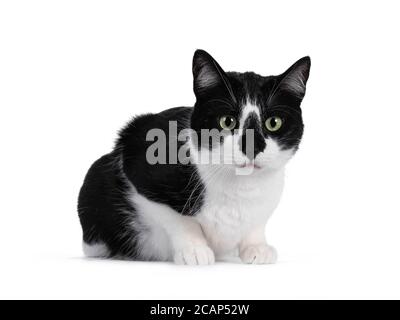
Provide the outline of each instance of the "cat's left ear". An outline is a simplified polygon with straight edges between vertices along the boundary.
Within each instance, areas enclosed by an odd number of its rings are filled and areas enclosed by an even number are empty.
[[[295,63],[285,72],[281,75],[281,79],[279,83],[279,89],[287,92],[291,94],[300,99],[304,97],[306,90],[306,85],[309,75],[311,64],[311,58],[307,56],[302,58]]]

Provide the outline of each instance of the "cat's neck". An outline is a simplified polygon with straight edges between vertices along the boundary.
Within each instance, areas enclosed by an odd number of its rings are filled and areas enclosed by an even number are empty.
[[[237,175],[233,168],[224,168],[223,166],[219,168],[212,167],[205,165],[196,165],[200,177],[207,191],[207,194],[217,196],[215,197],[223,196],[231,198],[235,198],[239,197],[251,199],[262,198],[265,194],[266,191],[280,187],[283,184],[285,168],[270,170],[266,169],[262,172],[254,172],[250,175]]]

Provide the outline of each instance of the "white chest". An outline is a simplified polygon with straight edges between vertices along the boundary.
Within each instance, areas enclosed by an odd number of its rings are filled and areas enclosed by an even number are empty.
[[[204,199],[204,205],[196,218],[200,223],[209,244],[217,254],[223,255],[236,249],[244,236],[256,227],[264,226],[278,204],[282,192],[284,179],[284,172],[282,171],[265,177],[256,187],[244,184],[234,185],[225,185],[224,182],[214,184],[207,188]]]

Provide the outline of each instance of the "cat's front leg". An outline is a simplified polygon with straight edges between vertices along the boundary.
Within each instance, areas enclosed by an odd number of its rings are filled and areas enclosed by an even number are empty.
[[[243,263],[252,264],[271,264],[277,262],[277,252],[275,248],[267,244],[265,238],[265,230],[264,225],[263,227],[257,228],[248,233],[242,240],[239,247],[239,255]]]
[[[182,217],[180,228],[177,229],[171,237],[171,241],[173,253],[173,261],[178,264],[195,265],[206,265],[213,264],[215,261],[214,253],[207,243],[199,223],[190,217]]]

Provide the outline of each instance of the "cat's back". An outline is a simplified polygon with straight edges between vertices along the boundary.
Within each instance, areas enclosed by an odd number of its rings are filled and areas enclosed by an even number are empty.
[[[170,108],[158,113],[149,113],[136,116],[120,131],[118,140],[117,141],[117,146],[123,147],[130,143],[140,140],[142,143],[145,139],[148,132],[153,129],[159,129],[167,133],[169,128],[170,123],[176,123],[179,129],[189,128],[190,124],[190,119],[193,108],[191,107],[176,107],[174,108]]]

